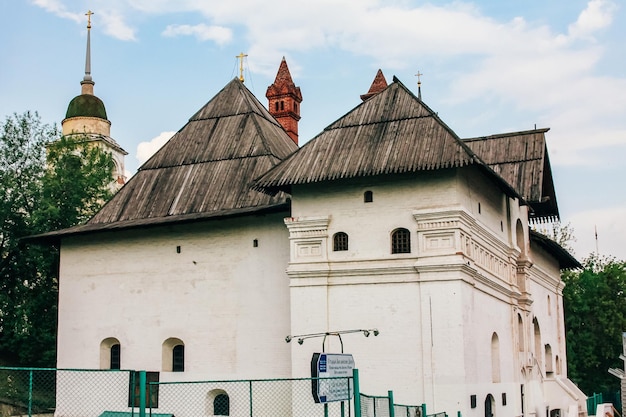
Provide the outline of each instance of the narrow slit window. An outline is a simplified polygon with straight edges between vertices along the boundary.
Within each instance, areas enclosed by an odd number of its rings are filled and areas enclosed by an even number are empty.
[[[115,369],[119,370],[121,366],[121,349],[120,344],[115,344],[111,346],[110,351],[110,369]]]
[[[184,345],[175,345],[172,350],[172,372],[184,372]]]
[[[365,203],[369,203],[373,202],[373,192],[368,190],[364,192],[364,201]]]

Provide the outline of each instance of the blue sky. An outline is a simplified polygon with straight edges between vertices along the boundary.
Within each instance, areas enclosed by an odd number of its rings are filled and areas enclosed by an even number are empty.
[[[415,92],[417,88],[416,72],[422,72],[422,98],[462,138],[548,127],[547,139],[562,221],[574,227],[576,257],[583,259],[596,249],[595,230],[600,254],[626,259],[626,47],[626,9],[616,0],[513,0],[507,1],[317,0],[235,1],[191,0],[0,0],[0,117],[29,110],[38,111],[44,122],[60,125],[70,100],[80,93],[80,81],[84,73],[87,10],[93,10],[91,40],[94,93],[105,102],[113,138],[127,150],[126,167],[131,176],[143,161],[237,74],[237,53],[248,53],[244,66],[247,87],[265,104],[265,90],[273,81],[281,59],[285,55],[294,80],[302,89],[300,141],[301,145],[360,102],[359,95],[367,91],[379,67],[390,83],[394,75]]]

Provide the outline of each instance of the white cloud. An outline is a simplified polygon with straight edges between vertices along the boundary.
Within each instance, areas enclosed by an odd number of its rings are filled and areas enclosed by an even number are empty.
[[[123,15],[115,10],[110,10],[104,9],[101,13],[101,17],[105,33],[117,39],[125,41],[136,41],[135,30],[126,23]]]
[[[105,33],[117,39],[126,41],[131,40],[136,40],[135,34],[135,30],[128,25],[125,21],[124,13],[116,9],[116,4],[107,4],[107,7],[98,8],[98,11],[93,14],[97,17],[92,17],[92,21],[97,22],[102,24],[104,33]],[[59,0],[32,0],[34,4],[62,18],[69,19],[77,23],[86,23],[85,12],[69,12],[64,3]]]
[[[595,32],[608,26],[612,23],[613,15],[617,9],[617,7],[612,1],[606,0],[592,0],[587,4],[587,8],[581,12],[576,22],[570,25],[568,29],[569,35],[575,38],[584,38],[589,37]]]
[[[73,13],[68,11],[63,3],[57,0],[32,0],[35,5],[40,7],[60,17],[72,20],[78,23],[86,21],[82,13]]]
[[[626,78],[598,76],[598,70],[606,56],[605,46],[592,37],[612,24],[617,8],[615,0],[590,0],[563,34],[546,23],[538,24],[521,16],[504,21],[484,15],[474,4],[455,1],[428,3],[414,1],[350,0],[321,0],[310,2],[242,0],[236,3],[199,0],[93,0],[101,6],[105,31],[118,39],[135,40],[135,31],[124,19],[144,19],[154,16],[176,13],[178,19],[185,12],[197,20],[199,15],[206,22],[197,24],[169,24],[162,32],[163,36],[193,36],[202,41],[212,41],[219,45],[247,42],[244,51],[254,58],[247,61],[251,70],[269,77],[275,76],[277,57],[295,55],[289,62],[292,75],[298,76],[302,67],[296,58],[307,51],[345,53],[348,60],[355,56],[368,57],[372,63],[385,71],[418,68],[430,76],[440,68],[422,67],[424,61],[434,63],[446,72],[437,76],[448,80],[446,89],[437,92],[439,101],[450,106],[465,106],[469,103],[485,103],[483,115],[479,106],[473,120],[477,128],[491,129],[503,115],[492,108],[504,104],[508,109],[529,115],[528,128],[534,123],[551,127],[550,142],[555,164],[595,163],[594,159],[586,158],[585,151],[610,143],[614,146],[624,146],[622,109],[626,108]],[[61,0],[34,0],[35,4],[59,15],[68,13]]]
[[[142,164],[145,162],[165,144],[176,132],[172,131],[167,131],[165,132],[161,132],[160,134],[149,141],[139,143],[137,147],[136,157],[140,164]]]
[[[162,33],[163,36],[170,37],[174,37],[184,35],[188,36],[191,35],[195,36],[198,40],[203,41],[211,40],[216,42],[217,44],[222,45],[231,41],[233,36],[231,29],[220,26],[210,26],[203,24],[196,25],[168,25]]]

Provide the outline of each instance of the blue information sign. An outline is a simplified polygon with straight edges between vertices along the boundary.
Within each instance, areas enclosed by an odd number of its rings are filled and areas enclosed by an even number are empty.
[[[351,354],[314,353],[311,362],[311,375],[313,379],[312,384],[312,391],[313,397],[316,403],[325,403],[329,402],[350,400],[353,396],[353,387],[352,372],[354,368],[354,360]]]

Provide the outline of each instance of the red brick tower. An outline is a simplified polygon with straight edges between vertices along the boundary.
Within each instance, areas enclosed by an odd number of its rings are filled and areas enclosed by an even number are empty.
[[[379,69],[371,86],[368,93],[361,95],[360,98],[365,101],[385,89],[388,85],[384,76],[381,70]]]
[[[295,86],[288,68],[285,58],[283,57],[274,83],[267,88],[266,96],[269,101],[269,112],[279,123],[296,144],[298,144],[298,123],[300,119],[300,104],[302,100],[302,96],[299,87]]]

